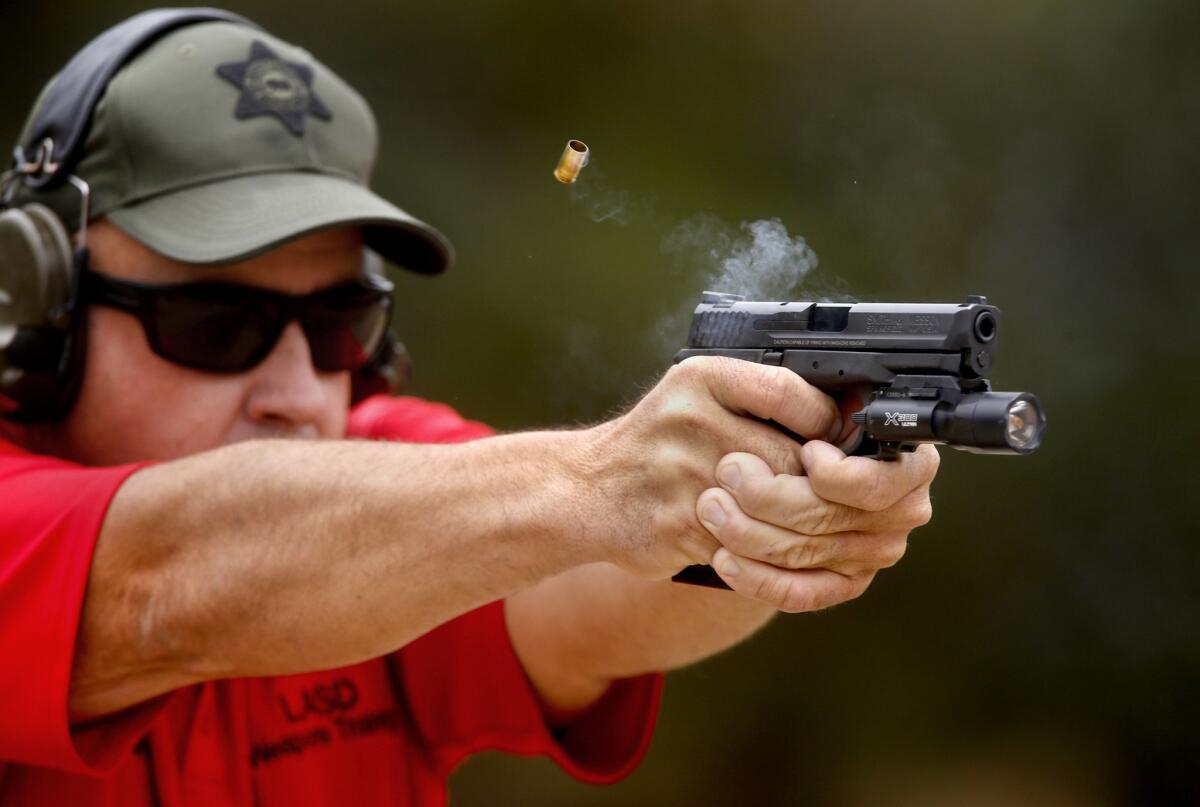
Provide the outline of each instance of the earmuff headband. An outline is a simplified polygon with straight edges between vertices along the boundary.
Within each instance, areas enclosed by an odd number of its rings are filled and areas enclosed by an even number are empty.
[[[259,29],[254,23],[239,15],[213,8],[157,9],[141,13],[109,29],[88,44],[71,59],[47,93],[31,126],[28,140],[14,152],[14,170],[22,174],[24,183],[31,188],[43,188],[59,182],[70,175],[81,154],[95,107],[115,73],[151,43],[174,29],[201,22],[222,21]]]

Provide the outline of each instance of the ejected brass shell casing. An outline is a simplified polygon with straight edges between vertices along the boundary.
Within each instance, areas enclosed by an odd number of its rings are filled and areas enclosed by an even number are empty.
[[[570,184],[575,182],[583,168],[589,163],[589,149],[582,141],[571,139],[567,144],[554,172],[554,177],[561,183]]]

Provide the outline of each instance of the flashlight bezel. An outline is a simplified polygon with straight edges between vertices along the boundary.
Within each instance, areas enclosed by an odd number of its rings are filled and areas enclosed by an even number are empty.
[[[1030,393],[990,392],[968,394],[950,411],[946,413],[945,419],[939,426],[939,436],[953,446],[973,453],[1021,455],[1029,454],[1038,449],[1042,440],[1046,423],[1045,413],[1036,396]],[[1022,400],[1032,406],[1037,415],[1037,427],[1035,436],[1028,445],[1021,447],[1013,445],[1008,438],[1008,420],[1011,407]]]
[[[1013,450],[1022,453],[1028,453],[1036,449],[1040,444],[1045,426],[1045,419],[1044,412],[1032,396],[1021,396],[1010,402],[1006,410],[1005,419],[1005,439]],[[1025,407],[1029,409],[1034,419],[1032,423],[1033,433],[1031,440],[1024,447],[1015,445],[1011,436],[1013,430],[1011,420],[1014,410],[1020,407]]]

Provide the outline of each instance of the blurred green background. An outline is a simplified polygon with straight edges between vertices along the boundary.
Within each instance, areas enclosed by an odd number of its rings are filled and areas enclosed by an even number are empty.
[[[826,613],[782,618],[744,647],[670,677],[660,727],[644,765],[624,783],[598,790],[574,783],[547,762],[488,755],[469,762],[451,782],[456,804],[1146,805],[1200,803],[1200,612],[1196,401],[1200,174],[1200,4],[1189,2],[821,2],[401,3],[365,0],[304,4],[265,0],[227,4],[310,50],[359,88],[374,105],[384,137],[376,184],[383,193],[447,232],[460,250],[456,270],[436,281],[400,276],[399,329],[418,361],[414,390],[507,430],[593,421],[629,403],[662,372],[713,266],[663,249],[669,235],[701,213],[734,234],[742,221],[778,218],[817,252],[821,264],[794,293],[889,301],[960,301],[966,293],[986,293],[1004,312],[996,387],[1038,392],[1051,421],[1044,449],[1029,458],[990,458],[944,450],[933,523],[914,534],[909,554],[860,600]],[[0,140],[11,143],[40,85],[99,29],[148,6],[140,2],[3,2]],[[566,139],[585,139],[594,157],[576,188],[561,187],[549,176]]]

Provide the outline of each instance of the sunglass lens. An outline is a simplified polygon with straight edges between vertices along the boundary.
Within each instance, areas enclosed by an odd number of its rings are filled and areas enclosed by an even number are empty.
[[[262,305],[230,295],[229,287],[208,289],[202,286],[181,287],[176,291],[167,290],[158,298],[155,308],[155,349],[165,357],[180,364],[196,369],[213,372],[235,372],[249,369],[263,358],[278,336],[279,327]]]
[[[313,363],[317,369],[327,372],[361,369],[376,352],[385,335],[390,316],[387,299],[374,298],[369,300],[341,301],[335,299],[324,301],[305,317],[303,327],[309,342]]]

